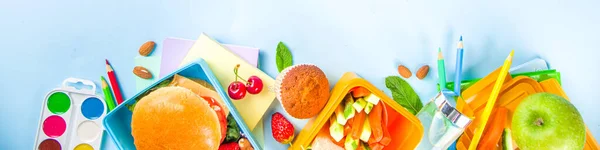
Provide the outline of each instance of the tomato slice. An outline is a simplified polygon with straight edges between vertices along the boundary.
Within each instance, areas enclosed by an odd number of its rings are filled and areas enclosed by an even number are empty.
[[[210,97],[201,97],[206,100],[211,108],[215,111],[218,117],[220,126],[221,128],[221,142],[223,142],[226,136],[227,130],[227,120],[225,114],[225,113],[222,107],[214,98]]]

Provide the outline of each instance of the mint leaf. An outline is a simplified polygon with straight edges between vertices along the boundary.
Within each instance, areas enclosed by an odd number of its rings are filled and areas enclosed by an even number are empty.
[[[279,73],[280,72],[286,68],[293,65],[292,64],[293,61],[291,53],[287,47],[282,43],[284,42],[279,42],[278,46],[277,44],[276,55],[276,62]]]
[[[388,76],[385,80],[386,87],[392,92],[392,96],[394,100],[395,101],[406,109],[414,115],[423,107],[423,105],[419,97],[410,85],[404,80],[398,76]]]

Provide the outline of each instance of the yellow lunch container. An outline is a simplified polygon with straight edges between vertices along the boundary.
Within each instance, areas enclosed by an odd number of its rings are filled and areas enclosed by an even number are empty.
[[[324,131],[325,125],[328,125],[332,116],[338,107],[342,105],[344,99],[351,91],[354,87],[362,87],[380,99],[377,104],[382,104],[384,117],[382,122],[386,122],[387,126],[382,125],[385,130],[389,131],[391,138],[390,144],[381,149],[385,149],[395,150],[400,149],[414,149],[419,143],[423,135],[423,128],[420,122],[416,116],[412,114],[400,105],[390,98],[383,92],[367,81],[356,74],[351,72],[346,72],[341,78],[334,87],[331,92],[331,96],[323,110],[319,113],[317,117],[310,119],[304,128],[300,132],[290,148],[288,149],[297,150],[301,150],[306,149],[311,146],[315,138],[320,131]]]
[[[557,80],[552,78],[539,82],[529,77],[523,76],[519,76],[512,78],[509,74],[507,77],[501,89],[496,103],[496,107],[503,107],[508,110],[507,115],[508,118],[505,127],[510,128],[513,113],[522,100],[530,95],[541,92],[546,92],[556,94],[565,98],[568,100],[568,98]],[[467,128],[457,142],[456,146],[457,150],[466,150],[470,145],[475,129],[479,127],[479,118],[480,118],[493,86],[499,73],[499,68],[464,91],[461,96],[463,97],[457,100],[457,109],[461,111],[468,116],[474,117],[475,121]],[[584,148],[586,150],[599,150],[600,148],[586,125],[586,142]]]

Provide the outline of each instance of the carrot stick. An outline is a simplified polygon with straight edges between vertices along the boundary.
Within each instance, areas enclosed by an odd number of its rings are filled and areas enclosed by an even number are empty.
[[[382,117],[384,121],[382,122],[384,123],[382,127],[383,131],[383,136],[381,140],[377,142],[385,146],[389,145],[392,139],[390,133],[388,129],[388,114],[386,109],[385,104],[382,103],[382,108],[383,106],[382,113]]]
[[[376,143],[368,145],[370,146],[371,150],[383,150],[384,147],[385,146],[379,143]]]
[[[344,136],[350,135],[349,134],[352,130],[351,126],[348,122],[344,127]]]
[[[346,138],[345,137],[343,138],[338,142],[337,142],[332,138],[330,138],[331,141],[337,145],[341,147],[344,147],[344,143],[346,140],[345,141]]]
[[[496,145],[500,140],[504,129],[507,117],[507,109],[503,107],[499,107],[496,111],[493,117],[494,118],[490,118],[490,121],[487,126],[481,141],[479,144],[477,149],[495,149]]]
[[[383,138],[378,142],[381,144],[385,146],[389,145],[392,139],[387,127],[383,127]]]
[[[348,126],[352,127],[352,122],[353,124],[354,117],[353,117],[349,119],[348,119],[346,123],[346,125],[350,125]]]
[[[361,134],[365,119],[367,115],[364,111],[361,111],[361,112],[357,114],[354,118],[356,118],[353,121],[351,134],[353,139],[359,139]]]
[[[381,141],[381,140],[383,137],[382,115],[383,108],[382,103],[378,103],[378,104],[374,106],[372,110],[369,114],[369,122],[371,126],[372,130],[372,134],[375,139],[375,141]]]
[[[357,86],[359,87],[355,87],[351,90],[352,92],[352,96],[355,98],[363,97],[367,96],[372,93],[367,89],[363,87]]]
[[[374,144],[378,143],[377,142],[373,136],[373,135],[372,133],[367,143],[370,145]]]

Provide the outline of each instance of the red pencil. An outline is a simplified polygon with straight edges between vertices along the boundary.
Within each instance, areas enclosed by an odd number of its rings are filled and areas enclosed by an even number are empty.
[[[123,98],[119,85],[117,81],[116,76],[111,66],[108,61],[107,59],[106,62],[106,66],[108,77],[110,81],[111,86],[115,97],[116,99],[117,105],[121,104],[123,102]]]

